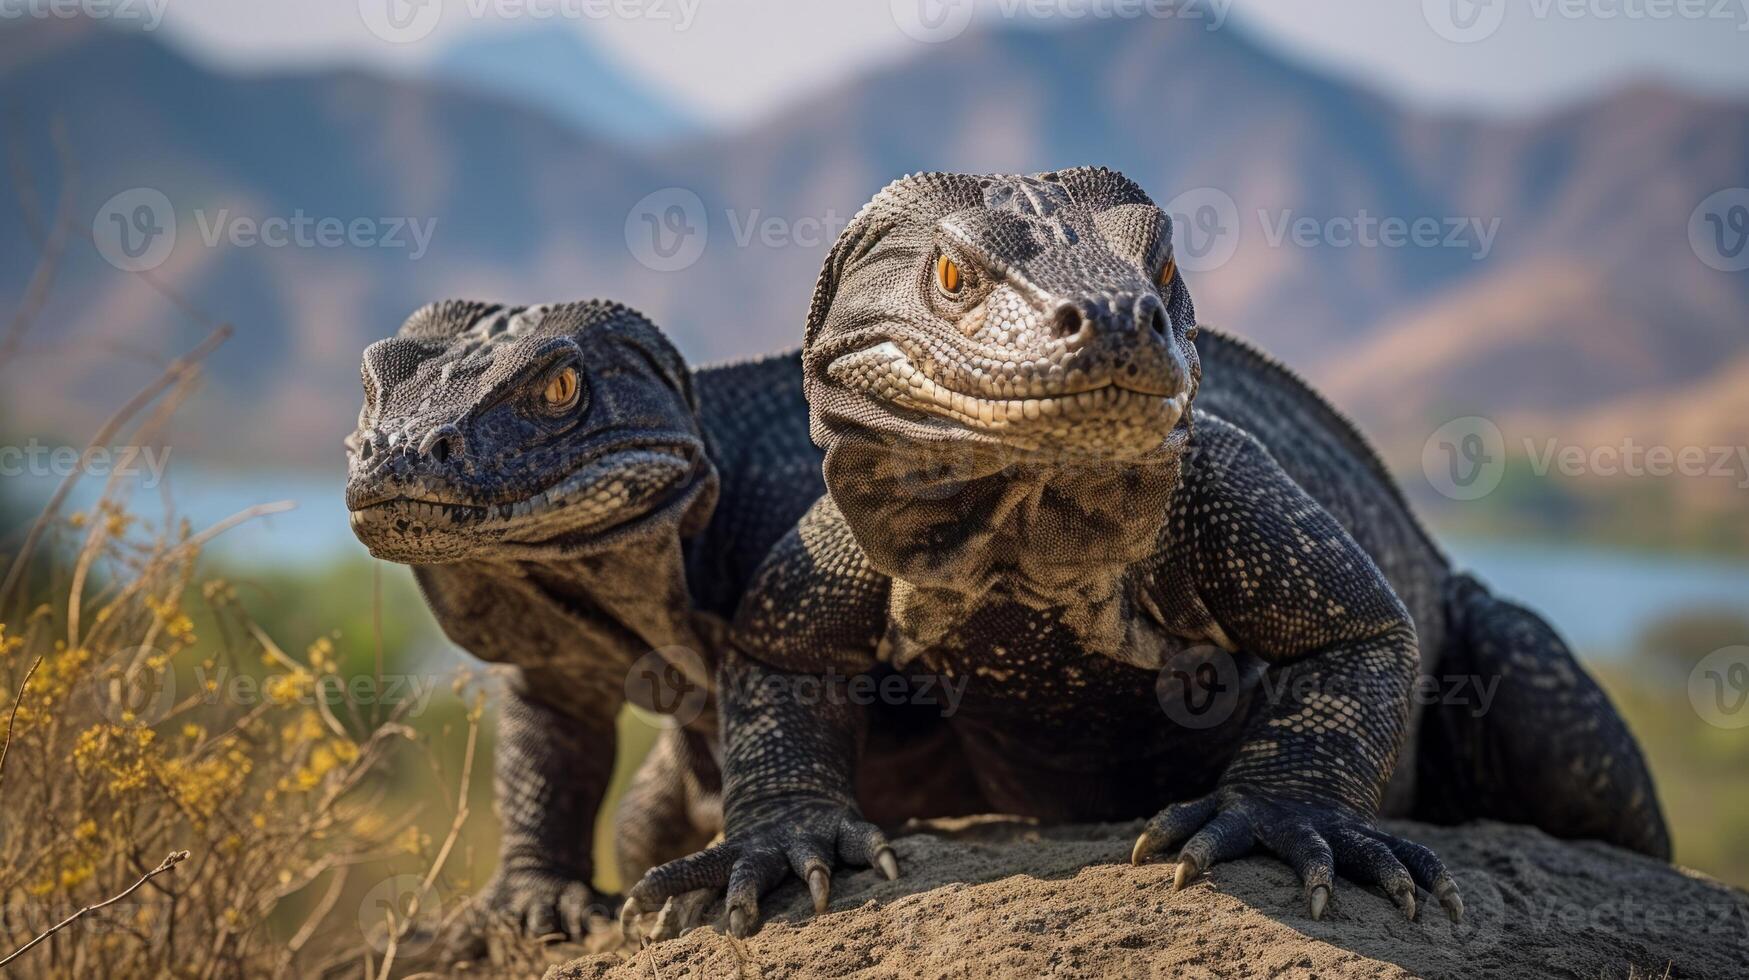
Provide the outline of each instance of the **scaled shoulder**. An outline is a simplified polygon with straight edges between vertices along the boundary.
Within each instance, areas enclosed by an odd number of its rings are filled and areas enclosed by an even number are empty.
[[[1262,442],[1247,430],[1213,414],[1198,411],[1195,416],[1187,454],[1187,475],[1193,478],[1219,479],[1232,473],[1235,468],[1263,465],[1279,469],[1279,465]]]
[[[736,646],[749,656],[777,669],[817,671],[832,666],[853,670],[867,669],[874,661],[874,652],[886,630],[890,581],[874,569],[851,534],[850,527],[829,497],[822,496],[794,528],[775,545],[760,567],[736,614],[733,635]]]

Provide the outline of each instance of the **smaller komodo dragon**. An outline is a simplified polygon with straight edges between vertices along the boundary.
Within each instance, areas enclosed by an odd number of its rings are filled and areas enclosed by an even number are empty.
[[[679,354],[651,323],[622,305],[599,301],[524,307],[449,300],[419,309],[392,338],[371,344],[363,356],[364,406],[349,448],[348,502],[353,530],[377,557],[410,565],[432,611],[450,639],[478,657],[514,668],[499,715],[494,785],[503,824],[499,867],[477,904],[533,935],[583,936],[591,908],[612,907],[592,885],[594,827],[614,766],[616,717],[629,696],[654,694],[627,680],[635,662],[652,651],[691,650],[671,663],[704,675],[689,680],[707,691],[715,655],[712,618],[727,616],[761,557],[822,491],[817,451],[808,441],[795,354],[690,373]],[[641,817],[619,821],[620,870],[629,882],[652,865],[702,845],[715,831],[716,767],[710,752],[715,720],[705,705],[689,728],[668,730],[627,802]]]
[[[1647,769],[1621,719],[1546,623],[1455,571],[1415,521],[1373,453],[1345,421],[1286,371],[1226,339],[1209,369],[1237,372],[1224,397],[1202,397],[1193,305],[1171,257],[1171,222],[1131,180],[1091,167],[1021,178],[927,173],[893,182],[857,215],[827,258],[810,313],[802,362],[815,442],[825,448],[828,495],[776,546],[742,601],[721,682],[725,841],[646,875],[629,893],[624,922],[678,897],[726,892],[730,932],[743,935],[757,923],[757,897],[794,872],[824,910],[835,861],[897,869],[884,837],[865,822],[852,791],[868,719],[844,698],[801,697],[797,677],[874,673],[970,680],[951,725],[989,810],[1069,822],[1154,816],[1133,849],[1136,862],[1177,849],[1179,887],[1211,865],[1261,846],[1297,871],[1313,918],[1328,907],[1336,874],[1384,889],[1412,918],[1419,885],[1457,918],[1463,907],[1453,882],[1431,850],[1377,829],[1379,812],[1446,822],[1483,817],[1532,822],[1561,837],[1595,837],[1667,858],[1669,843]],[[1490,712],[1468,702],[1411,705],[1419,676],[1499,679]],[[1171,710],[1184,678],[1215,678],[1226,696],[1214,717],[1191,718]],[[1395,765],[1406,744],[1414,744],[1414,765]]]

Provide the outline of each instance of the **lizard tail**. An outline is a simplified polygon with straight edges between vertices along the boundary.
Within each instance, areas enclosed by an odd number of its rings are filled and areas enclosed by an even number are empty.
[[[1418,776],[1423,796],[1416,811],[1427,819],[1450,821],[1479,818],[1531,824],[1555,836],[1570,839],[1597,839],[1668,861],[1671,854],[1670,836],[1643,753],[1619,712],[1555,630],[1534,611],[1496,596],[1471,574],[1453,574],[1446,592],[1451,637],[1434,679],[1439,685],[1425,716]]]

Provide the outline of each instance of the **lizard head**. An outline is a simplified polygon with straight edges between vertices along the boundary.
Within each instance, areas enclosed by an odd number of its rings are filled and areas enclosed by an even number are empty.
[[[525,307],[448,300],[417,310],[394,336],[366,348],[361,371],[365,400],[356,432],[347,439],[349,478],[346,495],[353,530],[376,557],[412,564],[561,555],[605,548],[638,531],[692,532],[707,519],[715,499],[716,475],[704,451],[689,372],[679,354],[651,323],[622,305],[599,301]]]
[[[1038,562],[1077,576],[1089,563],[1114,566],[1150,544],[1164,510],[1158,499],[1176,480],[1200,375],[1191,299],[1172,258],[1171,221],[1132,180],[1106,168],[1080,168],[1028,176],[912,175],[886,186],[847,226],[825,262],[810,312],[802,362],[813,438],[826,452],[826,484],[858,529],[858,540],[883,571],[911,578],[964,581],[981,573],[987,533],[1027,534],[1029,553],[1055,552]]]
[[[1030,176],[914,175],[892,183],[862,209],[841,236],[825,265],[811,312],[804,355],[815,436],[823,445],[850,430],[901,438],[906,444],[947,443],[999,448],[1011,459],[1045,455],[1120,461],[1158,452],[1171,433],[1184,430],[1198,378],[1191,299],[1172,259],[1171,221],[1133,181],[1105,168],[1080,168]]]

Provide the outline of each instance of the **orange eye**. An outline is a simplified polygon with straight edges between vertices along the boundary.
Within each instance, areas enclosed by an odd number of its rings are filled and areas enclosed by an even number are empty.
[[[962,287],[962,277],[960,268],[944,254],[938,257],[936,268],[938,284],[943,291],[951,295],[959,292]]]
[[[1174,257],[1168,257],[1160,269],[1157,281],[1159,285],[1163,287],[1170,284],[1176,276],[1176,263]]]
[[[554,408],[568,408],[576,401],[580,388],[578,371],[573,367],[567,367],[550,377],[543,392],[543,398],[547,405]]]

